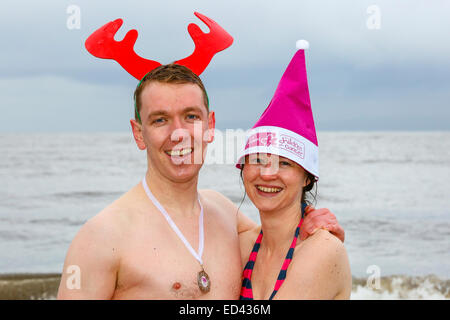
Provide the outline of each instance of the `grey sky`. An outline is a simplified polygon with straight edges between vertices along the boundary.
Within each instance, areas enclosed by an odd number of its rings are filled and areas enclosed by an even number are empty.
[[[92,32],[107,22],[120,17],[125,21],[116,38],[120,40],[128,30],[135,28],[140,33],[134,50],[143,57],[166,63],[186,57],[193,51],[194,46],[186,28],[192,21],[207,31],[203,23],[192,14],[198,11],[214,19],[234,37],[234,43],[229,49],[216,55],[208,68],[201,76],[208,91],[219,129],[251,127],[270,100],[281,76],[294,53],[296,39],[307,39],[311,45],[306,55],[311,99],[317,130],[450,130],[450,124],[450,0],[417,1],[407,0],[367,1],[363,0],[253,1],[98,1],[1,1],[0,8],[0,33],[2,48],[0,52],[0,132],[46,132],[127,131],[133,112],[132,95],[137,82],[114,61],[94,58],[84,49],[84,41]],[[65,27],[68,16],[66,10],[69,5],[78,5],[81,11],[81,28],[72,30]],[[371,30],[365,25],[371,14],[366,11],[371,4],[381,9],[380,30]]]

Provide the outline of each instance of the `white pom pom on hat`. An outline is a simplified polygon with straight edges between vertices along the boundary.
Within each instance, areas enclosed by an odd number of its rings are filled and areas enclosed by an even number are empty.
[[[305,40],[299,40],[297,41],[296,42],[296,49],[299,50],[303,49],[304,50],[309,49],[309,42]]]

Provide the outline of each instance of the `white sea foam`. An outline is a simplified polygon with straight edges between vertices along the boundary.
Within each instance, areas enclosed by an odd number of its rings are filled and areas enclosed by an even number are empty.
[[[442,280],[435,276],[431,275],[423,277],[413,277],[402,275],[382,277],[380,288],[373,288],[365,283],[363,279],[354,279],[353,289],[351,295],[351,300],[405,300],[415,299],[431,300],[450,300],[450,280]]]

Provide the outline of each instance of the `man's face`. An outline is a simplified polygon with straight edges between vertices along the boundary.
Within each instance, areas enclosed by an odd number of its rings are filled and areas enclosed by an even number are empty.
[[[204,104],[202,90],[195,84],[169,84],[157,82],[150,82],[141,93],[142,104],[140,114],[142,122],[140,126],[135,120],[131,120],[133,131],[137,145],[142,150],[147,149],[147,154],[149,169],[154,171],[174,182],[184,182],[196,178],[203,163],[207,145],[213,138],[208,129],[213,130],[215,125],[214,112],[208,113]]]

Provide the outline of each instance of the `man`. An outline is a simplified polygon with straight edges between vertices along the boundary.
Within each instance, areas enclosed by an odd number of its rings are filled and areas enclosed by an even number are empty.
[[[255,223],[241,213],[231,201],[219,193],[211,190],[197,190],[199,171],[202,165],[207,144],[213,141],[215,122],[214,112],[209,111],[207,94],[199,77],[186,67],[174,64],[159,66],[144,77],[135,92],[136,106],[136,119],[131,121],[132,130],[138,148],[147,152],[147,170],[144,181],[138,184],[86,223],[75,237],[67,253],[58,294],[58,299],[238,299],[241,286],[242,265],[239,240],[239,234],[254,227]],[[330,212],[324,209],[309,213],[304,223],[303,238],[320,226],[327,226],[330,231],[336,231],[343,238],[343,232]],[[80,272],[80,286],[74,289],[67,285],[71,274],[65,271],[75,265]]]

